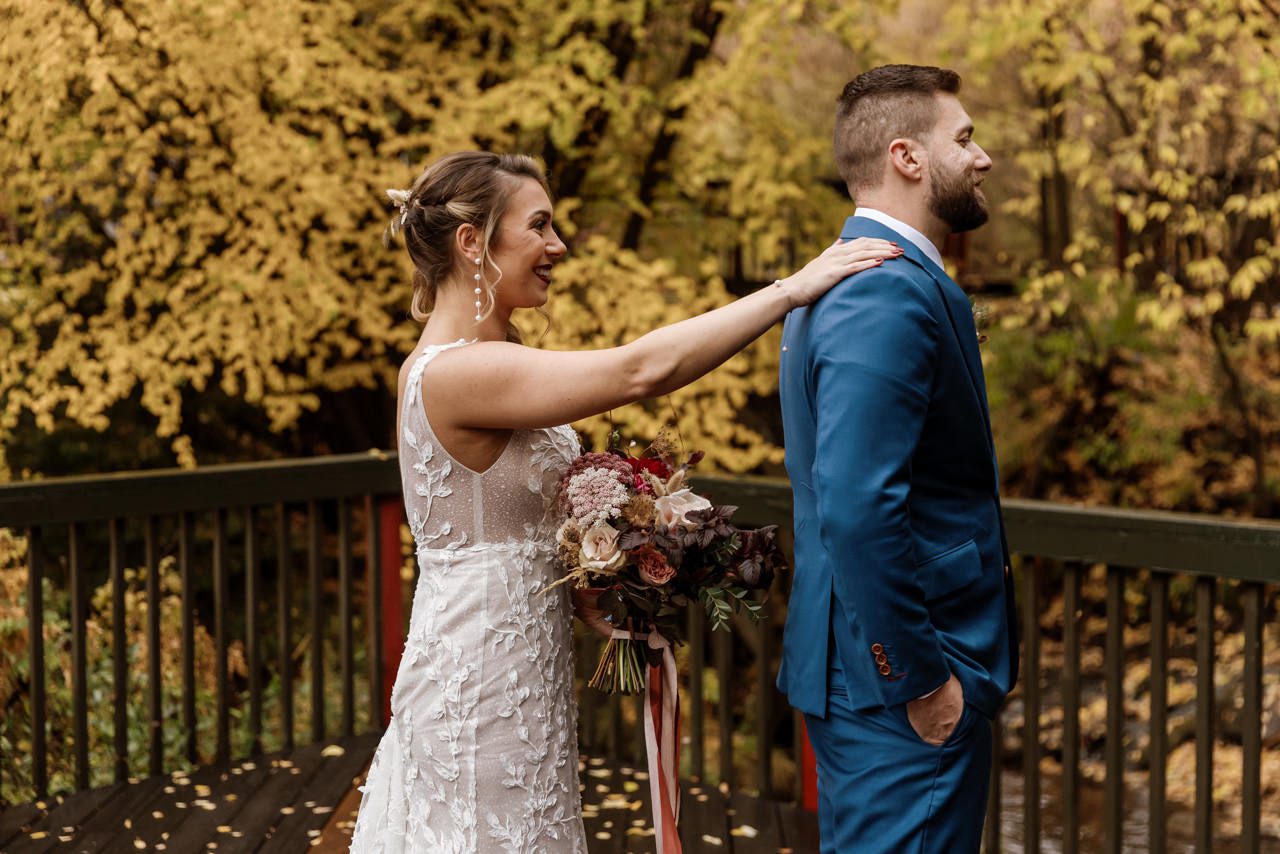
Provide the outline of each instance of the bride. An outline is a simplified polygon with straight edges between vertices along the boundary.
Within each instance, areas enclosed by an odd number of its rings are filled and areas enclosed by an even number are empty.
[[[397,434],[406,510],[416,547],[419,572],[409,631],[392,694],[392,716],[369,770],[351,849],[356,852],[521,852],[587,852],[580,810],[570,599],[564,587],[539,595],[556,578],[554,526],[550,515],[556,482],[580,450],[574,432],[566,424],[631,402],[668,393],[704,375],[758,337],[792,308],[812,302],[841,280],[901,252],[890,242],[866,239],[831,246],[797,273],[716,310],[658,329],[622,346],[596,351],[556,352],[523,346],[508,321],[514,309],[545,305],[554,265],[567,251],[554,229],[547,181],[537,162],[525,156],[465,151],[444,157],[426,169],[409,190],[389,193],[401,209],[391,231],[401,233],[414,266],[412,312],[425,328],[400,373]]]

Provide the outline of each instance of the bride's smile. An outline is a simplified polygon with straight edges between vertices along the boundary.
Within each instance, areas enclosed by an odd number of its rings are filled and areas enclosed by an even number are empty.
[[[546,192],[537,180],[520,179],[519,187],[513,192],[507,209],[500,222],[487,265],[490,282],[501,271],[494,290],[495,307],[500,315],[506,315],[518,308],[537,307],[546,304],[554,264],[563,258],[567,250],[552,224],[552,205]]]

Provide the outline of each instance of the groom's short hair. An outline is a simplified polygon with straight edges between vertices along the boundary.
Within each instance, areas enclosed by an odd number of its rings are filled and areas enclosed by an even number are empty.
[[[834,151],[837,168],[851,195],[856,198],[857,190],[877,187],[883,179],[885,153],[890,142],[897,138],[923,139],[936,122],[937,108],[935,95],[940,92],[958,95],[961,79],[957,72],[936,67],[897,64],[881,66],[862,73],[847,84],[839,97],[835,120]]]

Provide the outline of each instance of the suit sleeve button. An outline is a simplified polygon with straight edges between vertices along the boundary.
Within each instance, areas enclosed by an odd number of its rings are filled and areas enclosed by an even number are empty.
[[[882,644],[878,643],[874,643],[871,647],[872,655],[879,655],[883,654],[884,650]]]
[[[883,676],[887,676],[890,674],[891,670],[890,666],[886,663],[879,664],[879,671]]]
[[[878,665],[887,665],[887,656],[882,653],[875,656],[875,660]]]

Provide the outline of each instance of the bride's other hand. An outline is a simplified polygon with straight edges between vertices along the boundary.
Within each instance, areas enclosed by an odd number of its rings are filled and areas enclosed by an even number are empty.
[[[606,638],[612,637],[613,626],[604,619],[603,613],[596,605],[596,600],[601,590],[589,588],[574,588],[570,591],[575,615],[585,624],[598,634]]]
[[[885,240],[862,237],[846,242],[838,240],[797,272],[777,283],[790,296],[793,307],[807,305],[817,300],[837,283],[854,274],[882,264],[887,259],[900,256],[904,251],[896,244]]]

